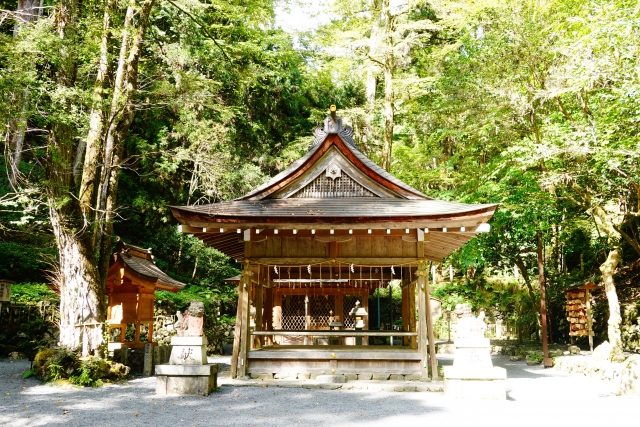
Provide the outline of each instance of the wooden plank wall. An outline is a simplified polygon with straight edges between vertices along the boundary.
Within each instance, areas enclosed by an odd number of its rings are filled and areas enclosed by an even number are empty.
[[[418,256],[415,242],[406,242],[399,236],[354,236],[348,241],[339,243],[338,257],[352,257],[365,258],[369,257],[380,258],[414,258]],[[254,258],[278,258],[329,257],[329,244],[317,240],[313,237],[294,237],[290,236],[282,237],[269,236],[266,240],[258,242],[249,242],[250,249],[247,256]]]

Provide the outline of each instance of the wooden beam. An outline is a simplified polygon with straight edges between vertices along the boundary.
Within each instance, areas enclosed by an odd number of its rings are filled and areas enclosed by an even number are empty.
[[[427,229],[431,232],[440,232],[446,227],[448,232],[461,232],[461,226],[467,229],[462,233],[474,233],[477,226],[488,221],[494,212],[484,212],[478,215],[468,215],[451,218],[446,215],[440,218],[414,216],[392,217],[366,217],[366,212],[362,219],[355,217],[331,217],[315,216],[303,217],[297,216],[289,218],[283,217],[246,216],[239,217],[230,215],[225,217],[218,215],[215,219],[206,214],[190,213],[188,218],[180,217],[192,227],[200,228],[219,227],[231,229],[253,229],[268,230],[279,229],[279,234],[292,235],[294,228],[299,233],[303,230],[346,230],[381,230],[385,233],[387,228],[391,230],[416,229]]]
[[[403,264],[417,264],[421,258],[392,258],[370,257],[356,257],[350,258],[347,257],[343,258],[334,258],[336,263],[361,265],[363,266],[382,267],[399,266]],[[331,262],[332,258],[313,257],[265,258],[251,258],[251,262],[281,267],[293,266],[297,267],[302,266],[304,267],[311,264],[326,263]],[[440,261],[435,259],[432,261]]]
[[[291,272],[289,273],[286,266],[282,266],[279,276],[272,272],[270,280],[312,280],[317,281],[321,280],[338,279],[356,281],[380,281],[381,279],[385,281],[394,280],[399,274],[397,271],[395,276],[391,274],[390,267],[382,267],[388,270],[381,273],[370,273],[368,269],[360,274],[358,270],[354,273],[349,274],[349,265],[342,264],[341,272],[332,271],[328,272],[325,264],[323,272],[313,271],[311,275],[308,274],[306,266],[297,266],[291,267]],[[298,272],[300,267],[302,267],[302,272]]]
[[[346,237],[369,236],[411,236],[415,237],[417,232],[415,228],[410,228],[407,234],[406,229],[398,228],[389,229],[381,228],[371,228],[373,229],[363,228],[352,229],[346,228],[338,228],[334,229],[330,228],[306,229],[296,229],[295,235],[293,232],[294,228],[288,227],[283,229],[277,229],[277,235],[274,229],[262,229],[257,234],[255,229],[251,229],[251,240],[253,241],[255,237],[259,238],[266,237],[270,238],[291,237],[335,237],[339,238]]]
[[[198,233],[202,233],[203,231],[202,227],[194,227],[190,225],[184,224],[180,224],[178,227],[178,231],[181,233],[189,234]]]

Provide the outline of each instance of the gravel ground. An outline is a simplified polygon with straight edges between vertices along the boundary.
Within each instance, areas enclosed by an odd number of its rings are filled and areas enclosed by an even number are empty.
[[[292,388],[222,386],[220,391],[206,397],[159,397],[154,394],[155,378],[136,379],[121,385],[111,385],[100,388],[80,388],[43,385],[34,379],[21,380],[21,375],[29,366],[28,362],[0,360],[0,426],[141,426],[352,426],[423,426],[431,422],[449,426],[521,426],[569,423],[582,426],[605,426],[619,422],[628,425],[637,425],[640,397],[616,397],[610,383],[540,367],[529,367],[523,362],[511,362],[505,356],[493,356],[494,364],[508,369],[508,400],[503,402],[450,400],[440,393],[426,392],[418,393],[376,392],[357,390],[312,390]],[[440,362],[446,364],[451,362],[445,358]],[[227,359],[221,358],[216,361],[224,363]]]

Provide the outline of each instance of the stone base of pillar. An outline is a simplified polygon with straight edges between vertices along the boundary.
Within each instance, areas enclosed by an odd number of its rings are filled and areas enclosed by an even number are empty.
[[[217,386],[217,378],[219,371],[219,364],[208,364],[206,365],[156,365],[156,372],[157,379],[156,386],[156,395],[197,395],[208,396]]]
[[[506,400],[506,369],[498,367],[471,369],[459,368],[452,366],[444,366],[444,387],[445,395],[451,397],[461,399],[500,400]]]

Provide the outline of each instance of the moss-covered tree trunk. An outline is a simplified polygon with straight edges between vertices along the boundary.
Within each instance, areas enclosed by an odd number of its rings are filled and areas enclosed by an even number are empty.
[[[384,88],[384,117],[385,121],[383,147],[382,150],[381,167],[387,171],[390,171],[393,139],[394,123],[394,96],[393,83],[394,63],[393,40],[394,21],[389,0],[382,0],[382,11],[384,22],[384,60],[383,64]]]
[[[105,318],[105,296],[104,287],[100,279],[92,250],[90,235],[84,234],[79,235],[62,219],[67,216],[53,206],[50,210],[51,223],[59,251],[59,273],[58,277],[60,294],[60,344],[69,348],[82,348],[83,355],[92,354],[99,354],[103,341],[103,326]]]
[[[613,276],[617,266],[621,260],[621,254],[619,248],[615,248],[609,252],[607,259],[600,267],[603,277],[605,292],[607,298],[609,311],[608,326],[608,339],[614,350],[612,356],[614,357],[622,352],[621,330],[620,329],[621,320],[620,307]]]
[[[49,201],[51,222],[59,253],[59,270],[57,279],[61,294],[60,313],[60,345],[70,348],[82,348],[82,354],[101,354],[105,316],[105,287],[111,247],[113,221],[118,187],[119,170],[124,150],[124,141],[134,117],[138,84],[138,66],[145,34],[154,0],[146,0],[139,3],[131,2],[128,6],[121,40],[116,75],[109,79],[109,52],[111,15],[116,10],[114,1],[108,1],[105,8],[100,60],[95,87],[86,146],[78,145],[76,131],[64,122],[54,123],[51,127],[47,155],[47,193]],[[58,71],[58,84],[71,87],[75,79],[74,54],[72,50],[77,7],[76,0],[61,0],[56,14],[56,24],[65,49],[62,56],[66,59]],[[109,81],[114,81],[110,97],[103,96]],[[79,163],[85,166],[79,176]],[[109,114],[105,114],[106,106],[111,106]]]

